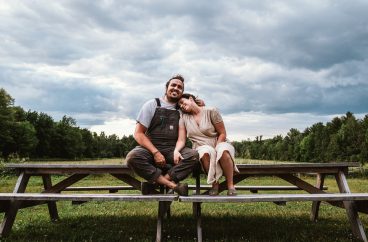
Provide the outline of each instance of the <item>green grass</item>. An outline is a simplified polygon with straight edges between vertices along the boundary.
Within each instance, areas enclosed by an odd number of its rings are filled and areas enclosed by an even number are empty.
[[[324,204],[321,205],[319,220],[316,224],[309,220],[311,202],[293,202],[283,206],[278,206],[272,203],[230,204],[202,204],[202,215],[203,235],[205,241],[354,241],[348,219],[344,210]],[[156,229],[157,204],[150,202],[91,202],[75,206],[68,202],[58,202],[58,208],[60,220],[54,223],[50,222],[47,206],[43,205],[20,210],[15,221],[12,231],[9,237],[0,241],[154,241]],[[174,202],[171,209],[172,217],[165,221],[163,235],[167,241],[196,241],[195,221],[192,215],[192,208],[190,204]],[[94,185],[121,185],[115,178],[105,175],[96,175],[83,180],[76,184],[81,186]],[[364,173],[360,175],[349,176],[348,181],[352,192],[368,192],[368,180]],[[286,185],[287,183],[274,177],[260,177],[258,178],[250,178],[242,182],[243,185]],[[8,175],[0,178],[0,192],[11,192],[16,182],[16,175]],[[40,191],[42,187],[42,180],[38,177],[31,177],[27,191],[32,192]],[[330,192],[339,191],[332,176],[327,176],[325,182]],[[368,214],[359,214],[367,231],[368,221]],[[301,177],[314,184],[315,179],[311,176]],[[53,177],[53,184],[64,177]],[[194,184],[194,179],[188,179],[187,182]],[[0,219],[4,218],[2,212]]]

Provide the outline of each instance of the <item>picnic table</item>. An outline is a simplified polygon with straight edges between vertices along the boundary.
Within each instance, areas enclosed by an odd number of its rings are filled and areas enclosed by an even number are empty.
[[[236,184],[250,177],[274,176],[295,186],[308,194],[268,194],[255,196],[243,195],[234,197],[224,196],[215,196],[217,197],[206,196],[208,191],[201,193],[199,188],[200,180],[196,178],[197,195],[188,197],[180,197],[178,201],[187,202],[193,202],[195,214],[197,221],[197,233],[198,241],[202,241],[201,214],[201,203],[206,202],[270,202],[283,203],[289,201],[312,201],[312,205],[310,217],[312,221],[317,221],[321,201],[325,201],[330,204],[345,209],[350,222],[353,234],[359,239],[363,241],[368,241],[361,221],[357,212],[368,213],[368,193],[358,194],[351,193],[346,176],[349,171],[349,167],[359,167],[360,163],[345,162],[341,163],[306,163],[262,164],[238,164],[239,174],[234,176],[234,183]],[[335,176],[335,180],[340,193],[331,194],[324,191],[324,180],[327,175]],[[300,174],[316,175],[316,182],[314,185],[301,178]],[[219,185],[219,192],[226,190],[226,180]]]
[[[156,241],[161,241],[162,218],[169,210],[171,202],[178,200],[182,202],[192,202],[197,221],[196,222],[198,242],[202,240],[201,214],[201,203],[206,202],[270,202],[281,203],[291,201],[312,201],[311,217],[312,221],[317,219],[321,201],[325,201],[334,206],[340,207],[346,210],[354,235],[363,241],[367,241],[364,229],[357,212],[368,213],[368,194],[359,194],[351,193],[346,176],[349,171],[349,167],[358,167],[360,163],[352,163],[310,163],[276,164],[237,164],[240,173],[233,177],[235,185],[251,176],[275,176],[287,182],[293,186],[241,186],[253,192],[264,190],[293,190],[297,189],[307,192],[302,194],[265,194],[239,195],[235,197],[223,196],[210,197],[207,190],[203,192],[203,185],[200,184],[199,173],[195,174],[196,179],[195,194],[187,197],[163,194],[159,194],[151,196],[118,194],[59,194],[64,191],[104,190],[104,187],[72,187],[75,183],[93,174],[109,174],[126,184],[131,189],[141,190],[141,183],[127,166],[118,164],[112,165],[101,164],[97,165],[85,164],[6,164],[7,168],[15,169],[18,177],[13,193],[0,195],[0,212],[6,212],[0,228],[0,235],[5,236],[9,233],[14,222],[18,209],[34,206],[47,203],[51,219],[58,219],[56,201],[65,200],[80,201],[103,200],[108,201],[112,200],[129,201],[159,201]],[[44,190],[39,193],[33,193],[28,196],[25,192],[31,176],[42,176]],[[332,194],[325,191],[324,180],[327,175],[333,175],[340,192]],[[298,174],[316,174],[316,183],[312,184],[302,179]],[[64,179],[56,184],[52,184],[51,175],[67,175]],[[224,181],[219,188],[220,192],[226,190],[226,185]],[[125,190],[127,186],[121,186],[113,190]]]
[[[162,233],[162,220],[168,209],[172,201],[177,199],[176,195],[161,194],[146,196],[138,194],[59,194],[69,187],[90,175],[103,174],[109,174],[124,183],[129,185],[132,189],[141,191],[141,181],[137,180],[131,170],[125,165],[113,164],[115,165],[73,164],[68,164],[21,163],[17,164],[7,164],[6,168],[11,169],[15,169],[18,179],[14,188],[13,193],[0,193],[0,212],[6,212],[0,228],[0,237],[4,237],[9,234],[13,225],[18,209],[34,206],[47,203],[51,220],[59,220],[56,201],[68,200],[80,202],[93,201],[125,201],[132,202],[146,201],[159,202],[157,224],[156,241],[161,241]],[[41,176],[43,182],[44,190],[39,193],[25,193],[29,179],[33,176]],[[64,175],[63,179],[56,184],[52,184],[51,175]]]

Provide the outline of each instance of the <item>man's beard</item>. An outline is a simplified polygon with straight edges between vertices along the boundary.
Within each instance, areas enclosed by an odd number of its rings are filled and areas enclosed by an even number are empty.
[[[176,103],[180,100],[180,99],[179,95],[178,97],[171,97],[167,95],[166,96],[166,97],[169,102]]]

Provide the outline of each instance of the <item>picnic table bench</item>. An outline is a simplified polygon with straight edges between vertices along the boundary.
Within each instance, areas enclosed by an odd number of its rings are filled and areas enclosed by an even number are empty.
[[[251,186],[247,186],[235,185],[236,189],[240,191],[249,191],[252,193],[258,193],[258,191],[286,191],[301,190],[300,188],[296,186],[276,185],[266,185],[256,186],[258,185]],[[66,191],[101,191],[106,190],[110,192],[108,193],[115,193],[121,190],[134,190],[134,187],[130,186],[71,186],[73,187],[68,187],[63,190]],[[207,190],[211,189],[212,185],[203,185],[201,184],[199,189],[202,190]],[[197,189],[196,185],[188,185],[189,190],[195,190]],[[327,190],[328,188],[329,187],[325,186],[324,185],[323,190]]]

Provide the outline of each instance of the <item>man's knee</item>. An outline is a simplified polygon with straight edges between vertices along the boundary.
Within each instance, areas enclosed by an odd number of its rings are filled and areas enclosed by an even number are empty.
[[[134,149],[130,151],[127,155],[125,160],[128,166],[129,167],[130,167],[134,164],[135,158],[137,155],[136,156],[136,152]]]
[[[182,155],[183,155],[184,159],[187,160],[196,162],[199,161],[199,155],[197,151],[189,148],[183,148],[185,149]]]
[[[128,153],[125,160],[129,168],[130,167],[134,167],[137,163],[146,162],[148,159],[149,161],[149,155],[147,151],[145,149],[136,147]]]

